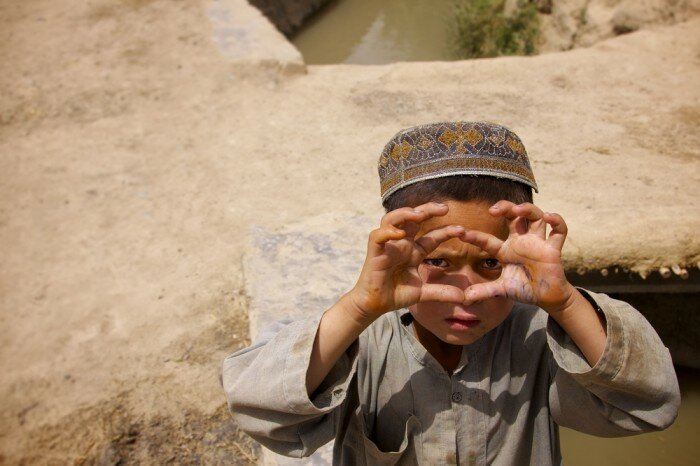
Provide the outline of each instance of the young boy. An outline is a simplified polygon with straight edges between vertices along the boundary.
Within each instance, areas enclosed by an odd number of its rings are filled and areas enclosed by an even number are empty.
[[[622,436],[666,428],[675,420],[680,398],[671,358],[651,326],[629,304],[573,287],[565,277],[560,255],[568,229],[562,217],[533,206],[531,188],[538,189],[521,139],[505,127],[489,123],[456,122],[425,125],[400,132],[386,145],[379,162],[382,198],[387,213],[369,237],[367,256],[356,285],[320,318],[291,323],[270,340],[230,355],[224,362],[223,383],[232,413],[241,428],[266,447],[284,455],[304,457],[334,438],[334,465],[436,464],[560,464],[558,424],[599,436]]]

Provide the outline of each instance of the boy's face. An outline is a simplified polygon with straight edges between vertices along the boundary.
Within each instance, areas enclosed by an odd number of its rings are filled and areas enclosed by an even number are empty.
[[[419,340],[427,347],[443,342],[452,345],[464,345],[473,343],[504,321],[510,312],[513,302],[505,298],[493,298],[481,302],[468,305],[437,302],[428,302],[418,303],[408,308],[413,316]],[[499,279],[501,272],[501,266],[498,261],[477,247],[463,242],[456,237],[443,243],[425,259],[418,269],[419,275],[424,283],[444,284],[458,287],[464,290],[472,284]],[[417,237],[437,228],[450,225],[460,225],[469,230],[476,230],[491,234],[501,239],[508,238],[508,227],[503,219],[491,216],[488,211],[490,204],[483,202],[466,202],[449,200],[442,202],[450,207],[446,216],[434,217],[423,223]]]

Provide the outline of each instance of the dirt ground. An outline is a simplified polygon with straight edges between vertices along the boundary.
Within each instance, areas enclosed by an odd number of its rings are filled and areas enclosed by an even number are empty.
[[[219,116],[195,117],[217,100],[217,86],[227,85],[225,64],[211,44],[204,3],[129,1],[33,1],[0,3],[0,51],[2,55],[0,141],[3,168],[0,174],[1,314],[0,462],[9,464],[158,463],[250,463],[251,441],[243,439],[229,419],[218,381],[218,367],[225,354],[248,343],[247,308],[240,265],[240,220],[229,209],[235,199],[211,185],[223,183],[214,166],[191,152],[216,130],[210,122]]]
[[[255,449],[228,418],[217,374],[224,355],[248,344],[247,302],[242,261],[250,225],[274,227],[332,211],[344,215],[380,215],[374,164],[384,142],[400,128],[429,121],[463,119],[497,120],[516,129],[527,145],[542,189],[537,201],[566,216],[572,232],[567,252],[568,265],[594,269],[616,264],[642,272],[665,266],[696,267],[700,260],[698,205],[700,128],[700,24],[698,20],[638,32],[585,49],[530,58],[510,58],[454,63],[310,67],[307,73],[283,77],[270,68],[243,68],[227,62],[213,43],[204,0],[29,0],[0,2],[0,346],[0,464],[253,463]]]

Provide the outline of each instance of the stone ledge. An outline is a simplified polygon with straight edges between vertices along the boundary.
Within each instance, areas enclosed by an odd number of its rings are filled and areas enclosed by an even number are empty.
[[[270,22],[260,11],[243,0],[211,0],[207,13],[212,26],[213,40],[223,55],[235,65],[252,68],[273,69],[285,74],[296,74],[305,73],[306,67],[300,53]]]
[[[368,232],[375,228],[376,221],[367,217],[342,216],[336,212],[312,217],[292,225],[288,225],[277,231],[271,231],[259,226],[253,226],[250,231],[250,241],[244,260],[246,290],[250,298],[250,327],[252,340],[265,328],[265,322],[283,319],[298,319],[323,312],[354,285],[364,260]]]
[[[316,216],[273,232],[255,225],[251,228],[249,246],[244,258],[244,266],[246,291],[250,299],[249,314],[251,340],[255,341],[265,330],[266,323],[282,319],[297,320],[313,314],[320,315],[342,295],[353,286],[364,260],[367,236],[376,221],[367,217],[353,217],[334,213]],[[264,448],[260,463],[264,465],[332,465],[332,443],[329,443],[308,458],[300,459],[288,458],[274,453]]]

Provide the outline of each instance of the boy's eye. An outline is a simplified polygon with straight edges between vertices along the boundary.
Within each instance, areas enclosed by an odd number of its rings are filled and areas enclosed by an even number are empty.
[[[499,270],[501,269],[501,265],[499,261],[498,260],[493,258],[489,258],[482,261],[482,267],[488,270]]]
[[[446,260],[439,258],[426,258],[428,259],[424,259],[423,263],[432,267],[444,268],[448,266],[449,265]]]

